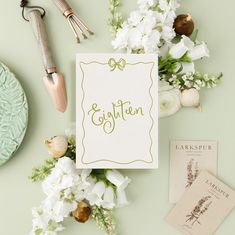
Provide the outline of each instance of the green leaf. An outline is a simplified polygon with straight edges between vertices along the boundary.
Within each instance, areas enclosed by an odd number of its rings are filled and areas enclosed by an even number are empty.
[[[197,28],[192,34],[190,37],[193,42],[196,42],[198,35],[199,31]]]

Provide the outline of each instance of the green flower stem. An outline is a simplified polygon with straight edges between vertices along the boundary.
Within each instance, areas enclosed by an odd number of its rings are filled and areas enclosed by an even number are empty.
[[[111,31],[115,34],[121,26],[123,22],[121,14],[118,11],[119,6],[120,8],[120,0],[109,0],[109,5],[110,15],[111,15],[108,21],[109,26],[111,27]]]

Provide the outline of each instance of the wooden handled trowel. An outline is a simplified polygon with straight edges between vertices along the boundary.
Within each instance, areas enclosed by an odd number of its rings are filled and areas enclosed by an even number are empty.
[[[43,61],[44,67],[46,71],[47,75],[43,78],[43,81],[52,99],[53,103],[57,110],[64,113],[67,107],[67,97],[63,74],[59,73],[58,73],[50,50],[46,31],[45,27],[40,10],[38,9],[33,9],[29,11],[28,12],[28,19],[31,24],[32,27],[40,49]]]

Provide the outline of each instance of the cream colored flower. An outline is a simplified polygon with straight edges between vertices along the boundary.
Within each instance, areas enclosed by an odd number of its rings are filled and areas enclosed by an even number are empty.
[[[177,89],[171,89],[171,90],[159,92],[159,118],[161,118],[169,116],[175,114],[181,108],[180,97],[180,91]]]

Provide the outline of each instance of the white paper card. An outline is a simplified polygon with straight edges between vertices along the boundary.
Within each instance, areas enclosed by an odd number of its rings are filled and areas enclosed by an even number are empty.
[[[132,168],[145,169],[158,168],[158,65],[158,59],[156,55],[140,55],[118,54],[77,54],[77,61],[76,106],[77,146],[77,168],[124,168],[128,169]]]

